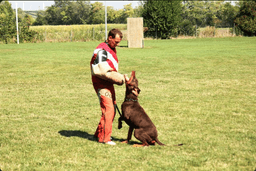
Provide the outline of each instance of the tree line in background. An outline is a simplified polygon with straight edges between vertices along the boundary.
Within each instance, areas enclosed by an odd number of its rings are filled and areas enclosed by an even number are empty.
[[[33,25],[62,25],[85,24],[98,24],[105,23],[105,7],[102,2],[89,3],[91,1],[83,1],[79,0],[75,1],[65,0],[55,0],[53,5],[47,8],[45,11],[41,10],[37,13],[37,17]],[[123,9],[116,10],[111,6],[107,6],[107,23],[126,23],[128,17],[140,17],[141,6],[134,8],[130,4],[126,4]]]
[[[234,23],[240,31],[246,36],[256,36],[256,0],[244,1],[238,1],[234,6],[229,2],[223,1],[204,1],[170,0],[148,0],[146,1],[141,1],[141,4],[137,8],[132,8],[131,4],[125,5],[123,9],[117,10],[110,6],[107,7],[107,22],[116,24],[121,23],[126,23],[128,17],[144,17],[144,25],[146,28],[146,33],[150,36],[156,36],[159,38],[166,39],[171,36],[184,35],[194,35],[196,31],[195,27],[204,27],[208,26],[223,27],[233,27]],[[105,8],[102,2],[89,3],[91,2],[79,0],[75,1],[65,0],[55,0],[53,5],[44,10],[39,10],[36,19],[25,13],[22,9],[18,8],[18,16],[19,26],[21,27],[20,34],[21,42],[24,40],[29,41],[36,33],[28,29],[30,25],[63,25],[86,24],[103,24],[105,21]],[[15,12],[8,1],[0,1],[0,39],[7,43],[9,39],[14,38],[16,33],[15,26]]]
[[[15,38],[17,34],[16,27],[16,21],[15,12],[12,8],[10,3],[7,1],[5,1],[1,2],[1,0],[0,1],[0,41],[6,42],[5,43],[7,44],[10,40]],[[31,41],[36,33],[36,32],[30,30],[29,27],[30,26],[32,25],[34,20],[31,15],[26,14],[20,9],[18,9],[18,13],[19,13],[18,17],[18,21],[20,28],[19,34],[20,42],[27,41]]]

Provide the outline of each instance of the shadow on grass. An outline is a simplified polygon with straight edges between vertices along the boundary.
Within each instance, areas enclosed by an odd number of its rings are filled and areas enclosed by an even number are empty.
[[[91,141],[95,141],[98,142],[97,138],[92,134],[90,134],[86,132],[78,130],[62,130],[58,132],[61,136],[70,137],[77,137],[86,139]],[[138,141],[134,141],[130,140],[128,144],[129,145],[141,145],[142,143]],[[121,139],[111,136],[111,137],[113,141],[117,141],[121,142],[125,141],[125,139]],[[172,145],[175,146],[183,146],[183,144],[178,144],[176,145]]]
[[[124,48],[128,48],[128,45],[122,45],[120,46],[117,47]]]
[[[93,141],[97,141],[97,138],[93,136],[95,135],[89,134],[89,133],[78,130],[62,130],[58,132],[60,135],[67,137],[78,137],[86,139]]]
[[[96,137],[95,138],[93,134],[89,134],[89,133],[78,130],[62,130],[58,132],[61,135],[67,137],[78,137],[90,140],[91,141],[98,141]],[[112,140],[117,141],[124,141],[124,139],[120,139],[113,137],[112,136]]]

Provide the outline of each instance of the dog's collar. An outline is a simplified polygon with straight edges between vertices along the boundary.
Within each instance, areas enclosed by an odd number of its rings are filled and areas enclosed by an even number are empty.
[[[125,101],[133,101],[137,102],[139,100],[137,100],[130,98],[126,98]]]

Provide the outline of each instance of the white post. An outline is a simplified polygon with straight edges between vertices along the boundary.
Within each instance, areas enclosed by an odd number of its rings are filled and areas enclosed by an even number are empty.
[[[17,44],[19,44],[19,39],[18,26],[18,18],[17,5],[17,1],[16,3],[16,21],[17,35]]]
[[[24,10],[24,3],[26,2],[23,2],[23,12]]]
[[[107,9],[106,0],[105,3],[105,40],[107,40]]]
[[[197,24],[196,27],[196,31],[195,29],[196,33],[196,38],[197,36]]]

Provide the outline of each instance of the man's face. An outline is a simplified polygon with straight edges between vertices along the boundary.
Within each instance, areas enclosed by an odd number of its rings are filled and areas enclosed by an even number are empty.
[[[119,42],[120,43],[122,39],[120,38],[119,34],[116,34],[115,38],[112,38],[112,36],[109,36],[108,41],[109,46],[114,49],[116,46],[119,46]]]

